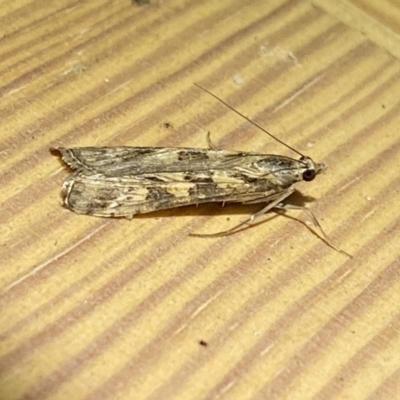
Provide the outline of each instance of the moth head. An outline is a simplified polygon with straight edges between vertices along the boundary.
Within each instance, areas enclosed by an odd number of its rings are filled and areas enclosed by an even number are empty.
[[[306,156],[302,156],[299,161],[304,165],[304,168],[302,168],[302,178],[303,180],[308,182],[313,180],[317,175],[325,171],[327,167],[326,166],[325,164],[321,163],[316,163],[310,158]]]
[[[327,167],[323,164],[315,163],[310,157],[303,156],[298,160],[284,156],[276,155],[269,155],[260,159],[259,158],[255,164],[257,170],[257,174],[260,178],[265,176],[273,184],[280,187],[289,187],[298,182],[303,181],[311,181],[319,174],[323,172]]]

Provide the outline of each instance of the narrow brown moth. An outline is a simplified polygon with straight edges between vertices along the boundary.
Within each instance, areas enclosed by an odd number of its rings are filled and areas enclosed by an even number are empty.
[[[285,145],[300,155],[298,160],[285,156],[246,152],[219,150],[213,145],[208,136],[210,148],[105,147],[57,148],[63,159],[74,171],[65,181],[63,187],[64,196],[63,203],[65,207],[77,213],[103,217],[122,217],[131,218],[135,215],[182,206],[213,202],[250,204],[255,203],[266,203],[262,209],[238,225],[223,232],[195,236],[210,237],[226,235],[238,231],[272,209],[285,210],[306,210],[319,229],[326,243],[339,251],[328,239],[311,210],[307,208],[283,203],[295,190],[296,184],[301,181],[311,181],[327,168],[324,164],[315,162],[310,158]],[[260,126],[234,109],[207,90],[203,89],[254,125],[284,144]]]

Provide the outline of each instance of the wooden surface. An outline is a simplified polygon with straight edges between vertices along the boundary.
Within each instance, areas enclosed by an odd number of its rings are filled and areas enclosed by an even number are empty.
[[[142,6],[128,0],[102,1],[63,0],[51,2],[24,0],[0,4],[0,188],[1,211],[0,334],[0,399],[292,399],[400,399],[400,160],[400,3],[393,0],[219,1],[154,0]],[[60,188],[69,171],[48,149],[55,146],[178,146],[205,147],[208,130],[220,148],[295,155],[192,84],[196,81],[300,151],[329,166],[327,172],[310,183],[303,183],[297,187],[334,243],[353,255],[352,259],[331,249],[296,218],[307,222],[308,215],[292,212],[228,237],[205,239],[187,236],[192,232],[210,233],[231,227],[259,207],[215,204],[164,211],[127,220],[103,219],[75,214],[61,207]]]

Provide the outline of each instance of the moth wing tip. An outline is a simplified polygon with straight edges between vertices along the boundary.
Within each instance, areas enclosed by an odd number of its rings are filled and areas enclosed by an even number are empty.
[[[59,147],[50,147],[49,149],[51,154],[56,156],[60,156],[65,157],[68,153],[69,148]]]

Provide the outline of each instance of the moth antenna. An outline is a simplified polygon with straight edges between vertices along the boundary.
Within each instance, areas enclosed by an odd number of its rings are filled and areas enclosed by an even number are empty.
[[[218,97],[208,90],[202,87],[199,84],[195,83],[193,84],[215,98],[223,104],[228,108],[261,130],[274,139],[279,143],[296,153],[303,157],[304,157],[304,155],[295,149],[276,137],[261,126],[240,112],[235,109],[223,100]]]

